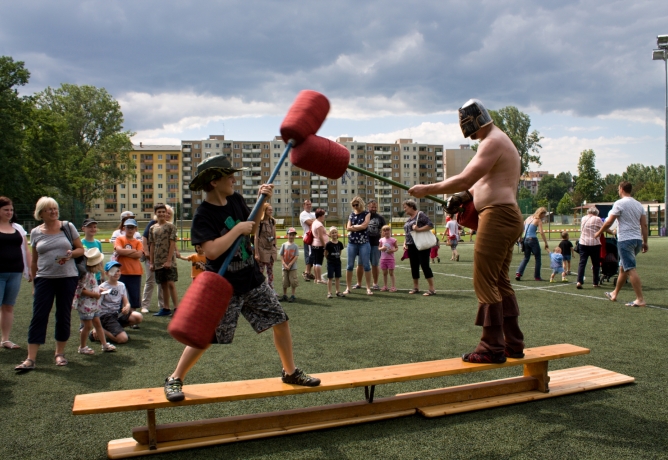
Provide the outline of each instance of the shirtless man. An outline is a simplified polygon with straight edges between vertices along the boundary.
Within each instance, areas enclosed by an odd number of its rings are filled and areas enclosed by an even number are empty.
[[[504,363],[507,357],[522,359],[524,346],[523,335],[518,325],[519,307],[508,275],[515,243],[523,231],[522,216],[516,201],[516,193],[520,175],[520,158],[517,150],[507,135],[494,125],[490,115],[479,100],[470,99],[459,110],[460,126],[465,137],[480,141],[477,153],[461,174],[447,179],[439,183],[413,186],[408,192],[419,199],[429,194],[451,194],[467,190],[471,191],[478,216],[477,240],[474,249],[474,287],[479,303],[475,324],[483,327],[482,337],[475,350],[462,356],[463,361],[475,363]]]

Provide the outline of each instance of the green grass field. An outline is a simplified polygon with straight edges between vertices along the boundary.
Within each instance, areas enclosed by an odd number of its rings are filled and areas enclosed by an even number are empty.
[[[590,355],[553,361],[551,370],[590,364],[636,377],[635,384],[529,403],[431,419],[413,416],[375,423],[201,449],[153,457],[169,459],[326,459],[388,458],[529,459],[615,459],[668,458],[666,443],[668,429],[667,362],[668,298],[665,269],[668,239],[652,239],[649,253],[639,256],[639,268],[649,308],[624,307],[634,296],[629,284],[615,304],[603,298],[603,289],[592,289],[589,276],[583,290],[576,290],[573,276],[569,284],[514,282],[521,309],[520,323],[529,347],[567,342],[592,349]],[[72,336],[66,350],[69,366],[54,366],[53,316],[45,345],[40,348],[36,370],[19,376],[12,370],[26,355],[26,337],[31,314],[31,285],[24,282],[15,310],[15,323],[11,337],[23,350],[0,349],[0,409],[2,416],[0,459],[105,459],[107,441],[131,436],[132,427],[145,425],[145,412],[74,416],[70,414],[75,394],[160,386],[177,362],[183,347],[166,333],[167,319],[147,315],[140,330],[129,330],[130,343],[119,346],[116,353],[87,356],[76,354],[78,321],[72,320]],[[451,358],[473,349],[481,331],[473,325],[477,303],[471,282],[473,245],[460,244],[461,263],[449,262],[449,248],[441,247],[441,264],[434,264],[436,297],[408,296],[411,283],[408,261],[397,263],[398,292],[367,295],[360,289],[344,299],[326,299],[326,286],[302,282],[297,291],[297,302],[283,304],[291,321],[297,365],[312,373]],[[257,336],[242,319],[232,346],[212,346],[190,373],[185,384],[277,377],[281,366],[268,332]],[[158,424],[360,400],[363,396],[362,388],[287,397],[158,410]],[[519,367],[493,371],[376,387],[376,397],[520,375]],[[179,261],[181,294],[190,284],[188,263]],[[549,277],[549,265],[543,257],[543,277]],[[521,258],[517,253],[511,268],[513,274]],[[532,274],[533,260],[525,273]]]

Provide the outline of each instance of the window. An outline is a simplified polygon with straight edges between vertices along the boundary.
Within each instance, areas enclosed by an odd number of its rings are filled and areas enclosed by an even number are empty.
[[[162,199],[163,198],[163,194],[161,193],[158,194],[158,199]]]
[[[194,156],[196,158],[201,158],[201,154],[199,153],[195,153]]]
[[[274,153],[274,158],[279,158],[281,157],[281,153],[277,152]]]
[[[137,155],[132,155],[132,159],[135,160],[137,160]]]
[[[342,198],[341,201],[343,203],[348,203],[348,198]]]
[[[215,148],[220,148],[220,144],[218,143],[217,142],[215,146],[217,147]]]
[[[234,144],[234,149],[239,149],[239,144]]]
[[[160,189],[161,189],[163,188],[163,184],[159,183],[158,185],[157,183],[157,188]]]
[[[160,170],[163,169],[163,164],[158,164],[158,168],[156,168]]]
[[[132,188],[135,189],[137,189],[137,185],[135,182],[133,185],[132,183]]]
[[[194,148],[197,149],[201,148],[200,147],[200,145],[198,144],[194,144]]]
[[[158,179],[163,179],[163,174],[159,173],[161,174],[158,174]]]
[[[120,198],[123,199],[126,197],[126,194],[120,194]]]
[[[336,213],[337,211],[337,207],[332,207],[331,210],[331,212]]]
[[[137,209],[138,208],[138,204],[137,203],[133,203],[132,206],[133,209]]]
[[[95,208],[98,209],[100,209],[100,204],[95,204]]]
[[[269,175],[269,171],[264,171],[263,174],[263,176],[267,176],[268,177]]]
[[[137,198],[137,194],[132,194],[132,198],[135,199]]]
[[[337,198],[331,198],[330,202],[333,203],[337,203]]]
[[[394,172],[393,175],[394,178],[399,177],[399,173],[398,172]]]

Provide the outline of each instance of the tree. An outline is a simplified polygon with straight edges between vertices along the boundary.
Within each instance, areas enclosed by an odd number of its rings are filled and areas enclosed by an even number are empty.
[[[573,209],[575,205],[570,194],[565,192],[563,196],[557,206],[556,213],[562,215],[573,215]]]
[[[620,178],[629,182],[633,185],[633,194],[636,199],[640,200],[639,195],[644,200],[650,201],[655,200],[660,202],[664,202],[665,178],[665,165],[660,165],[659,167],[651,166],[647,166],[640,164],[630,164]]]
[[[570,173],[568,173],[568,182],[566,182],[566,177],[563,176],[564,173],[560,173],[560,175],[556,177],[549,175],[543,177],[538,184],[536,199],[539,205],[547,207],[548,203],[551,209],[555,209],[565,193],[569,192],[570,184]]]
[[[578,199],[578,203],[585,200],[590,202],[600,200],[603,190],[603,181],[599,172],[595,166],[595,154],[593,150],[589,149],[581,152],[578,164],[578,172],[577,181],[575,187],[576,196]]]
[[[27,85],[31,73],[24,67],[24,62],[20,61],[15,62],[10,56],[0,56],[0,160],[4,173],[0,175],[0,195],[4,195],[17,198],[19,202],[26,191],[23,174],[23,164],[24,158],[22,146],[24,133],[23,128],[29,118],[30,104],[29,98],[19,97],[17,87]]]
[[[35,96],[36,108],[49,114],[42,114],[49,119],[50,126],[58,127],[58,136],[54,141],[60,149],[57,156],[64,161],[63,168],[59,171],[63,179],[59,184],[63,195],[77,200],[84,205],[89,205],[93,199],[104,197],[105,190],[134,176],[134,163],[130,155],[132,148],[131,137],[134,133],[123,131],[123,116],[118,103],[105,89],[84,85],[62,84],[60,88],[54,89],[50,87]]]
[[[604,184],[602,200],[610,202],[615,201],[619,198],[618,192],[618,188],[619,184],[622,180],[622,176],[617,174],[607,174],[603,180]]]
[[[541,166],[539,151],[542,146],[539,141],[544,138],[535,130],[529,133],[531,121],[529,116],[513,106],[507,106],[497,111],[493,110],[488,110],[494,122],[494,124],[507,134],[517,149],[521,159],[521,175],[524,175],[529,169],[529,164],[534,163]],[[477,151],[478,143],[472,145],[472,149]]]

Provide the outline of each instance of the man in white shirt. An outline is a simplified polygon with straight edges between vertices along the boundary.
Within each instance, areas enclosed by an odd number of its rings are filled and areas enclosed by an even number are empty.
[[[304,210],[300,213],[300,222],[303,229],[303,236],[310,230],[311,226],[315,219],[315,213],[311,212],[312,208],[312,203],[308,198],[304,200],[303,205]],[[306,266],[303,277],[306,282],[316,278],[311,273],[313,262],[313,257],[311,249],[311,245],[304,244],[303,246],[304,250],[304,258]]]
[[[648,230],[646,212],[640,203],[631,196],[632,184],[626,181],[621,181],[618,191],[620,198],[614,204],[605,223],[595,236],[598,237],[612,226],[613,222],[618,221],[617,235],[618,239],[618,250],[620,262],[620,273],[614,291],[604,293],[610,301],[616,301],[619,292],[629,278],[637,298],[632,302],[626,303],[626,306],[641,307],[646,305],[643,295],[641,282],[636,269],[636,255],[640,252],[645,253],[648,249]]]

